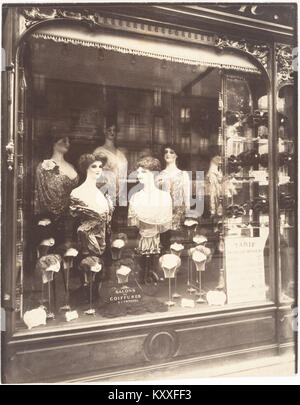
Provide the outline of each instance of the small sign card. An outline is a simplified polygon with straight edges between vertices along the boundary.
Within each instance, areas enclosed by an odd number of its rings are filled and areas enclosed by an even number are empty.
[[[267,234],[260,237],[229,237],[225,238],[225,253],[226,275],[227,299],[227,304],[266,300],[266,295],[264,260],[264,250]]]

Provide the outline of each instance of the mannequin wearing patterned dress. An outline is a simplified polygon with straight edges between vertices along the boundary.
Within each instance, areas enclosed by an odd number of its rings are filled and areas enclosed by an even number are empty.
[[[36,171],[34,202],[34,212],[37,217],[42,218],[48,218],[52,221],[52,225],[55,233],[54,237],[57,245],[71,238],[71,232],[70,225],[65,224],[69,222],[68,217],[69,198],[72,190],[78,185],[79,177],[73,166],[64,159],[64,155],[68,152],[70,145],[69,138],[61,135],[51,136],[52,149],[52,153],[51,157],[38,164]]]
[[[79,218],[80,224],[77,230],[79,249],[82,256],[92,255],[96,256],[100,256],[104,253],[106,246],[107,234],[110,230],[110,225],[113,208],[112,204],[109,198],[102,193],[96,186],[97,178],[101,175],[102,169],[106,162],[106,157],[102,155],[85,154],[80,157],[79,162],[80,170],[86,174],[86,179],[83,184],[73,190],[70,196],[70,211],[72,216]]]

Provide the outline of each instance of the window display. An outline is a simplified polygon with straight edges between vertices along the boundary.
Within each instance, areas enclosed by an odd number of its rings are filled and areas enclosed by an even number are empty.
[[[43,103],[34,105],[29,118],[34,144],[31,163],[24,158],[27,182],[34,184],[35,192],[31,196],[33,211],[24,213],[24,235],[31,240],[29,223],[38,230],[38,242],[28,248],[25,255],[23,300],[24,308],[19,321],[20,329],[35,308],[46,310],[46,324],[38,322],[36,327],[59,326],[67,322],[78,323],[96,320],[101,323],[109,319],[143,315],[148,317],[208,311],[210,307],[232,306],[266,302],[273,299],[270,283],[268,235],[269,225],[268,166],[268,126],[265,82],[259,72],[241,72],[198,64],[192,67],[187,63],[137,55],[133,64],[129,54],[105,49],[100,62],[96,56],[98,49],[51,41],[37,36],[30,39],[32,55],[32,94],[34,99],[43,92]],[[71,48],[79,68],[67,79],[70,64],[62,52],[65,47]],[[51,153],[41,162],[43,139],[49,131]],[[59,59],[56,67],[49,67],[46,49]],[[204,199],[204,210],[196,209]],[[282,155],[283,165],[290,155]],[[43,75],[43,87],[38,79]],[[57,122],[53,128],[53,116]],[[87,66],[85,60],[93,61]]]
[[[280,269],[281,287],[280,302],[293,304],[295,296],[296,265],[295,261],[296,237],[295,231],[296,221],[295,215],[296,197],[296,188],[295,181],[296,177],[295,152],[295,136],[296,132],[295,127],[295,94],[293,85],[287,85],[280,88],[277,100],[278,136],[278,150],[279,158],[278,171],[279,199],[278,203],[280,212],[279,224],[280,240]]]

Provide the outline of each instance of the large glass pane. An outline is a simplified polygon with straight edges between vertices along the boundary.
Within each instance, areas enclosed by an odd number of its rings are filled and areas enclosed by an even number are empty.
[[[281,293],[280,298],[282,302],[293,302],[295,295],[296,264],[295,259],[296,239],[296,179],[295,142],[296,130],[295,121],[296,109],[295,91],[293,86],[285,86],[280,89],[277,100],[278,134],[278,158],[279,170],[278,174],[279,196],[279,210],[280,214],[279,218],[280,240],[280,265]]]
[[[259,301],[271,298],[270,294],[269,253],[269,198],[268,153],[268,106],[265,86],[262,80],[256,76],[227,73],[224,76],[224,84],[223,88],[225,101],[224,112],[224,142],[222,146],[223,154],[223,215],[222,238],[224,242],[224,264],[228,303]]]
[[[140,318],[207,312],[217,308],[261,303],[270,298],[268,230],[268,108],[264,83],[259,74],[225,72],[218,68],[180,63],[81,46],[60,43],[33,37],[28,43],[31,65],[27,69],[29,102],[28,123],[23,159],[27,201],[22,230],[27,249],[23,256],[23,317],[18,325],[22,328],[26,326],[64,326],[93,321],[105,322],[133,321]]]

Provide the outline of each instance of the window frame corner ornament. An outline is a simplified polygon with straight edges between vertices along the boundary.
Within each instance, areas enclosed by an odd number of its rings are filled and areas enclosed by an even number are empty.
[[[51,14],[47,14],[41,11],[41,9],[37,7],[33,7],[29,8],[26,8],[22,9],[21,13],[25,19],[25,28],[29,28],[37,23],[45,20],[50,19],[58,18],[59,14],[57,9],[53,9],[53,11]]]
[[[11,172],[13,170],[14,166],[15,148],[15,146],[13,140],[10,140],[6,146],[5,148],[6,150],[7,156],[7,160],[8,170]]]
[[[293,65],[293,49],[291,45],[283,44],[276,44],[275,48],[276,70],[277,82],[277,86],[280,87],[284,85],[294,85],[294,81],[293,72],[294,72]]]
[[[235,49],[246,52],[258,60],[265,70],[267,70],[269,65],[270,49],[269,45],[266,44],[252,43],[249,42],[244,39],[231,39],[228,37],[223,35],[221,36],[216,36],[215,46],[221,51],[222,51],[228,48]]]

